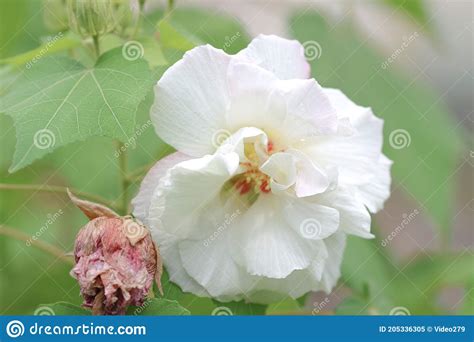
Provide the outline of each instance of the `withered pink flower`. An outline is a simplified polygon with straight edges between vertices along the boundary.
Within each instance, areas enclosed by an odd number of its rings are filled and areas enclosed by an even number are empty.
[[[75,241],[74,255],[76,264],[70,274],[78,280],[84,301],[83,305],[92,309],[93,314],[121,315],[125,313],[128,306],[133,305],[137,306],[142,305],[150,291],[155,278],[161,292],[160,280],[162,267],[159,252],[154,243],[147,228],[140,222],[129,216],[121,217],[110,209],[102,205],[82,200],[70,194],[71,200],[92,220],[80,230]]]

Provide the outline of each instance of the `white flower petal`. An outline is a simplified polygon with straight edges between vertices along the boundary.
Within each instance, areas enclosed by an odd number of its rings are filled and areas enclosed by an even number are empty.
[[[149,211],[149,224],[174,236],[178,236],[183,238],[203,236],[208,233],[204,228],[210,225],[207,221],[212,218],[203,216],[202,212],[211,207],[216,205],[214,202],[224,183],[231,178],[238,167],[239,159],[237,153],[231,152],[226,154],[217,153],[196,159],[191,159],[180,163],[171,168],[165,176],[161,178],[159,185],[153,194]],[[202,224],[201,229],[197,229],[198,224]]]
[[[260,170],[272,178],[271,182],[271,186],[272,190],[280,191],[288,189],[291,186],[296,182],[296,174],[297,172],[295,164],[295,160],[294,156],[288,153],[283,152],[279,152],[270,156],[264,164],[260,168]]]
[[[226,300],[238,300],[242,298],[242,294],[246,292],[250,287],[253,281],[251,276],[241,267],[236,264],[232,258],[228,246],[228,231],[224,231],[215,239],[207,244],[202,240],[193,241],[189,240],[182,241],[179,245],[179,251],[185,268],[190,276],[191,276],[208,291],[212,297],[219,297]],[[229,227],[228,229],[239,228],[237,227]]]
[[[165,175],[167,171],[175,165],[185,160],[187,160],[191,157],[179,152],[176,152],[158,161],[148,172],[144,179],[143,179],[138,193],[132,201],[133,209],[134,207],[133,214],[144,223],[147,224],[148,214],[152,196],[159,183],[160,179]]]
[[[381,155],[378,162],[373,165],[373,177],[365,184],[358,186],[358,196],[371,212],[374,213],[382,209],[384,203],[390,195],[390,186],[391,182],[390,169],[393,162],[383,155]]]
[[[330,165],[338,167],[339,177],[339,182],[343,184],[361,185],[366,183],[372,178],[373,166],[378,160],[381,153],[383,138],[383,120],[376,118],[370,109],[358,106],[353,103],[338,90],[330,89],[324,89],[341,118],[348,118],[354,129],[354,134],[349,136],[344,135],[334,136],[322,136],[312,141],[312,142],[305,151],[312,159],[316,160],[326,166]]]
[[[370,232],[371,218],[369,213],[363,202],[359,200],[356,194],[357,192],[355,188],[347,188],[339,187],[335,190],[316,196],[312,199],[318,203],[334,208],[339,212],[340,224],[340,229],[346,233],[359,236],[365,238],[371,238],[375,237]]]
[[[261,195],[253,205],[239,219],[231,231],[234,255],[237,262],[244,267],[249,274],[275,278],[284,278],[295,270],[307,268],[315,256],[315,251],[312,247],[312,242],[299,236],[282,217],[280,201],[273,196]]]
[[[232,57],[222,51],[208,45],[195,48],[185,54],[183,58],[168,69],[158,82],[155,88],[155,99],[150,114],[157,133],[163,140],[180,151],[191,156],[199,157],[215,151],[214,137],[226,126],[225,115],[229,100],[227,85],[227,69]]]
[[[169,275],[169,279],[180,287],[183,292],[190,292],[199,296],[203,296],[210,297],[209,292],[187,273],[184,267],[179,251],[179,240],[174,239],[172,242],[159,244],[159,247],[161,256],[164,261],[164,265]],[[165,289],[167,284],[162,284]],[[162,234],[159,238],[162,239]]]
[[[324,268],[324,272],[322,273],[321,284],[322,288],[325,292],[329,294],[333,289],[341,275],[341,270],[340,270],[344,252],[346,243],[346,235],[342,232],[337,232],[328,238],[324,240],[328,253],[327,261]]]
[[[304,78],[308,78],[310,73],[310,67],[305,57],[304,48],[298,41],[285,39],[272,35],[259,35],[251,42],[247,48],[239,52],[238,56],[248,59],[252,61],[261,67],[271,72],[281,79]]]
[[[328,237],[337,231],[339,227],[339,213],[336,209],[323,205],[299,199],[295,199],[289,201],[285,206],[283,211],[285,219],[292,228],[301,236],[306,239],[320,240]]]

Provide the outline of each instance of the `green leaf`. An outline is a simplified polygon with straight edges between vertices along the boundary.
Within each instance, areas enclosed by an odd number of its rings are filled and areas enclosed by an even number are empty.
[[[395,279],[391,285],[393,288],[398,290],[397,305],[410,307],[412,313],[425,313],[426,308],[435,309],[436,302],[436,298],[442,288],[449,286],[458,286],[462,287],[474,283],[474,277],[472,270],[474,263],[474,256],[468,251],[454,255],[434,255],[416,259],[403,269],[404,276]]]
[[[164,55],[161,47],[158,41],[154,37],[149,36],[138,39],[141,44],[142,43],[144,51],[144,57],[149,63],[150,67],[155,68],[153,67],[168,65],[168,61],[166,59]]]
[[[38,306],[34,312],[35,315],[69,315],[80,316],[91,315],[91,311],[83,308],[79,306],[66,302],[56,302],[58,303],[46,304],[42,304]]]
[[[351,296],[346,298],[336,307],[335,312],[338,315],[368,315],[371,313],[369,309],[369,303],[361,297],[355,296]]]
[[[38,60],[47,56],[74,48],[81,44],[81,39],[73,34],[69,34],[65,35],[61,32],[55,36],[50,37],[48,41],[40,46],[30,51],[14,56],[0,60],[0,64],[10,64],[14,65],[19,66],[26,64],[28,68],[34,67]]]
[[[216,305],[216,307],[211,314],[214,315],[264,315],[266,311],[267,306],[259,304],[247,303],[243,301],[234,302],[220,302],[216,300],[213,300]]]
[[[435,219],[443,233],[449,234],[450,230],[452,194],[461,144],[458,131],[440,102],[439,95],[419,85],[395,70],[391,70],[395,66],[382,67],[384,59],[375,53],[347,22],[342,22],[333,27],[317,14],[307,13],[293,19],[290,24],[294,35],[300,42],[305,43],[309,53],[311,47],[316,47],[318,51],[316,56],[311,55],[312,74],[323,86],[338,88],[344,92],[355,102],[364,106],[370,106],[376,115],[384,119],[384,151],[393,162],[392,175],[399,183],[399,189],[408,191],[407,196],[412,196],[422,204]],[[390,134],[401,129],[406,133],[407,143],[400,148],[393,137],[390,145]]]
[[[166,18],[159,21],[157,25],[158,32],[162,46],[165,48],[175,49],[181,51],[185,51],[189,50],[198,45],[201,45],[201,42],[194,37],[188,32],[181,28],[176,24],[171,22],[171,19]]]
[[[142,306],[136,307],[131,307],[127,310],[127,314],[130,315],[158,316],[169,315],[189,315],[190,313],[187,309],[183,308],[177,301],[160,298],[152,298],[146,300]]]
[[[109,51],[100,57],[94,68],[88,69],[71,59],[59,57],[48,57],[42,59],[30,69],[25,71],[12,86],[11,91],[1,98],[0,110],[13,118],[16,130],[17,142],[11,172],[18,170],[59,147],[78,140],[84,140],[91,136],[107,136],[125,142],[130,139],[135,127],[135,117],[138,105],[142,101],[153,84],[152,75],[145,61],[141,59],[131,60],[124,57],[120,48]]]
[[[303,312],[301,307],[305,304],[300,304],[299,300],[291,299],[293,298],[289,297],[285,299],[269,305],[266,311],[266,315],[279,315],[298,314],[302,314]],[[303,296],[301,298],[305,298],[308,296]]]
[[[347,240],[347,246],[344,255],[341,272],[342,272],[342,278],[345,284],[352,289],[355,295],[366,300],[367,305],[379,309],[389,307],[393,304],[391,299],[394,295],[392,287],[388,286],[398,274],[397,270],[382,253],[384,252],[374,244],[374,240],[365,240],[358,237],[349,236]]]

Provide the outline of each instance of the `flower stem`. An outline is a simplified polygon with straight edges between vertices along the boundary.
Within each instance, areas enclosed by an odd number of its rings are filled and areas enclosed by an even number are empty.
[[[32,239],[32,237],[16,229],[8,227],[4,225],[0,225],[0,235],[6,236],[20,241],[24,241],[25,243],[29,243],[33,246],[49,254],[66,263],[73,265],[74,263],[73,259],[65,254],[66,252],[44,241],[36,239]]]
[[[100,53],[99,36],[98,35],[94,35],[92,36],[93,42],[95,55],[98,60]]]
[[[0,183],[0,190],[13,190],[36,191],[67,194],[67,187],[61,186],[50,185],[38,184],[18,184]],[[90,200],[101,203],[110,207],[114,206],[112,202],[107,200],[100,196],[81,191],[75,189],[69,188],[71,192],[79,196]]]
[[[117,149],[119,156],[119,165],[121,178],[122,192],[122,200],[121,211],[124,215],[128,214],[128,206],[129,208],[128,199],[128,189],[130,184],[130,180],[127,175],[128,169],[128,161],[126,149],[122,142],[117,142]]]

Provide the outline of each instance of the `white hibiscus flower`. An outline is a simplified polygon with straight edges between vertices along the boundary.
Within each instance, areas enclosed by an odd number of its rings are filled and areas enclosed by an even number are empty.
[[[224,301],[245,299],[252,302],[267,303],[289,296],[296,298],[310,291],[324,290],[329,293],[338,281],[347,233],[370,239],[370,212],[378,212],[389,195],[391,162],[381,153],[383,121],[375,117],[370,109],[356,105],[339,90],[322,88],[314,79],[308,79],[310,72],[301,43],[272,36],[259,36],[245,49],[233,57],[208,45],[198,47],[186,53],[182,59],[167,70],[156,86],[151,118],[159,136],[178,151],[158,162],[148,173],[134,202],[134,214],[150,227],[172,281],[186,291]]]

